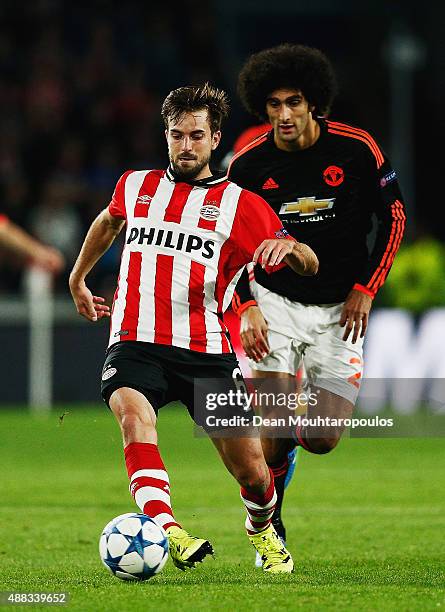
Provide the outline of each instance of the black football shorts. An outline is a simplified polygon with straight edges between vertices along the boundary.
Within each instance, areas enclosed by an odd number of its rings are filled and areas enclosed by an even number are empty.
[[[251,417],[244,402],[240,400],[240,393],[247,391],[235,353],[219,354],[204,353],[176,347],[137,341],[121,341],[108,348],[102,372],[101,393],[107,406],[114,390],[124,387],[135,389],[144,395],[157,413],[160,408],[173,401],[182,401],[195,423],[207,429],[204,422],[209,410],[212,415],[212,424],[216,422],[214,418],[223,419],[218,423],[225,423],[224,419],[239,418],[237,423],[247,426],[247,421],[239,420]],[[232,399],[215,408],[215,404],[207,401],[209,394],[213,399],[231,394]],[[196,400],[200,406],[195,407]]]

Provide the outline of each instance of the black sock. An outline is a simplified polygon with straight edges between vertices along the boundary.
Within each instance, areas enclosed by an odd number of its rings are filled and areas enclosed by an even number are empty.
[[[281,510],[283,501],[284,493],[285,480],[288,468],[288,459],[286,455],[285,460],[279,463],[269,465],[274,475],[275,488],[277,496],[277,500],[273,516],[272,517],[272,523],[279,536],[285,539],[286,533],[281,516]]]

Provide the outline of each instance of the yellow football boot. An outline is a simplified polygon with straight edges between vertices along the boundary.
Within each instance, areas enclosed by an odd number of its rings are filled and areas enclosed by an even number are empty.
[[[194,568],[198,562],[202,562],[205,557],[209,554],[214,555],[214,551],[212,546],[209,541],[189,535],[185,530],[177,526],[171,526],[166,531],[169,543],[169,552],[174,565],[184,572],[186,568]]]
[[[271,523],[266,529],[256,534],[248,536],[251,542],[257,551],[262,561],[262,570],[269,573],[289,573],[293,572],[294,566],[293,560]]]

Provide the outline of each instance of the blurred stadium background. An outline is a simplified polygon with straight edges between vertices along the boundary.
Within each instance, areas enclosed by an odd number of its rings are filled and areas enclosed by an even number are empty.
[[[209,80],[231,93],[232,110],[215,163],[223,161],[241,132],[253,122],[241,108],[236,95],[236,76],[248,53],[286,40],[317,46],[329,55],[338,73],[340,94],[331,113],[335,118],[360,125],[371,132],[389,154],[398,173],[408,209],[407,235],[385,288],[376,299],[367,344],[367,376],[445,378],[445,247],[445,226],[441,220],[440,180],[442,163],[433,142],[443,142],[442,106],[445,54],[441,33],[445,12],[445,4],[393,3],[377,0],[357,4],[351,0],[284,0],[278,5],[260,0],[199,2],[187,0],[181,3],[92,1],[86,5],[52,0],[19,3],[0,1],[0,210],[35,236],[61,249],[69,265],[52,287],[44,277],[31,274],[5,252],[0,252],[0,340],[4,350],[0,374],[1,404],[30,402],[36,407],[57,403],[98,401],[98,380],[107,334],[107,323],[91,327],[77,316],[68,296],[67,277],[89,223],[109,201],[116,180],[125,169],[165,166],[167,158],[159,109],[165,94],[179,85]],[[122,246],[117,242],[97,266],[88,282],[98,294],[111,297]]]

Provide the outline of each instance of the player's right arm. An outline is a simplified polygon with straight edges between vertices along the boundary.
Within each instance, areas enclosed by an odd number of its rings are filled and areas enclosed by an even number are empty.
[[[246,309],[240,317],[240,336],[241,342],[247,356],[257,362],[261,361],[270,351],[268,336],[268,324],[264,317],[260,308],[256,305]]]
[[[101,212],[91,225],[83,244],[70,276],[69,285],[72,296],[78,312],[82,316],[91,321],[96,321],[101,318],[110,316],[110,307],[104,304],[104,298],[93,295],[86,285],[85,278],[100,258],[109,248],[125,224],[125,219],[116,217],[110,214],[108,207]]]
[[[245,267],[237,283],[232,302],[233,311],[240,317],[240,339],[244,350],[247,356],[256,362],[261,361],[270,351],[268,339],[268,325],[250,289],[249,276],[247,269]],[[235,156],[232,160],[228,170],[229,179],[237,184],[247,188],[249,187],[249,174],[244,170],[243,157],[242,156]]]
[[[247,267],[245,267],[237,283],[232,302],[233,311],[240,317],[240,337],[242,345],[247,356],[257,362],[269,353],[270,349],[268,341],[268,325],[250,289],[249,276]]]

